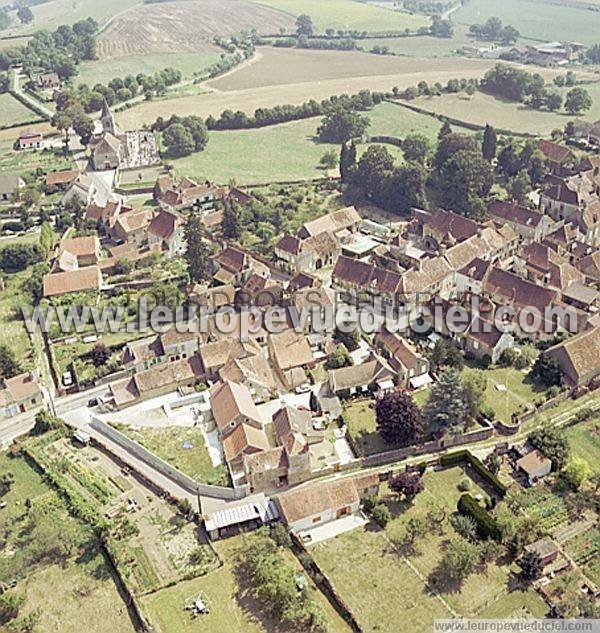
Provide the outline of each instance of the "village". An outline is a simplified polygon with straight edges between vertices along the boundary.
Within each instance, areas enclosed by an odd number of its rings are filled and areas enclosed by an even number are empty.
[[[6,128],[12,147],[0,156],[0,330],[0,520],[0,626],[11,621],[28,630],[74,630],[45,598],[31,598],[47,564],[79,578],[70,591],[92,625],[101,608],[94,600],[121,605],[97,631],[426,631],[439,619],[597,618],[600,590],[598,563],[600,360],[600,121],[565,114],[564,128],[543,135],[458,126],[452,117],[425,115],[409,94],[363,90],[368,106],[320,103],[318,135],[343,127],[341,140],[327,140],[319,178],[259,182],[185,171],[185,156],[207,153],[217,135],[254,133],[253,125],[218,128],[235,113],[211,122],[187,113],[126,130],[129,112],[168,97],[133,76],[148,96],[113,102],[105,95],[81,118],[70,81],[53,71],[34,72],[21,93],[27,62],[11,68],[16,93],[52,111],[46,122]],[[493,61],[477,90],[504,73],[516,81],[535,81],[523,67],[539,66],[549,82],[569,67],[582,76],[587,45],[574,42],[504,43],[500,40],[463,46],[464,57]],[[372,134],[361,119],[384,104],[402,117],[414,111],[432,120],[435,134]],[[35,311],[56,315],[71,313],[71,321],[28,321]],[[90,311],[116,316],[116,327],[100,327]],[[198,78],[187,82],[180,79],[172,85],[204,95]],[[97,572],[82,571],[76,553],[97,561]],[[171,315],[157,326],[142,323],[151,311]],[[247,39],[224,40],[235,53],[246,49]],[[4,174],[5,160],[24,167]],[[52,554],[36,551],[45,538]],[[29,524],[31,540],[17,529]]]

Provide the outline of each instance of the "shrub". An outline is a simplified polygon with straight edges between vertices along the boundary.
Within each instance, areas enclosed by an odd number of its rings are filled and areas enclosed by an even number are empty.
[[[363,499],[363,504],[365,511],[370,512],[372,512],[375,507],[377,504],[377,497],[374,495],[368,495]]]
[[[391,519],[391,515],[389,509],[385,504],[381,503],[376,505],[373,509],[372,514],[373,519],[380,527],[385,528]]]
[[[501,541],[501,533],[493,517],[483,508],[479,504],[470,494],[466,493],[460,497],[457,507],[460,514],[471,517],[477,523],[477,532],[480,537],[485,539],[490,538],[499,542]]]
[[[459,482],[458,486],[459,490],[463,492],[470,490],[471,486],[471,480],[468,478],[464,478]]]

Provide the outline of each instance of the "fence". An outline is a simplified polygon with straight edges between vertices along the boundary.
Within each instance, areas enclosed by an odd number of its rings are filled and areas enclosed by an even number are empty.
[[[127,437],[116,429],[102,421],[96,418],[90,424],[91,428],[121,447],[128,453],[140,460],[159,473],[175,483],[190,494],[227,500],[238,500],[244,498],[248,493],[247,487],[230,488],[199,483],[172,466],[133,440]]]

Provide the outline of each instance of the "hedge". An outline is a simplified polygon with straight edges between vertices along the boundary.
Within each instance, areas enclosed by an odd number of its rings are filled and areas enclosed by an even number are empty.
[[[507,491],[506,487],[484,464],[467,449],[463,449],[442,456],[440,462],[443,467],[456,465],[468,462],[493,489],[503,499]]]
[[[494,518],[483,508],[479,504],[470,494],[466,493],[459,498],[457,506],[458,511],[461,515],[471,517],[477,523],[477,532],[479,536],[485,539],[490,538],[498,542],[501,542],[501,533]]]

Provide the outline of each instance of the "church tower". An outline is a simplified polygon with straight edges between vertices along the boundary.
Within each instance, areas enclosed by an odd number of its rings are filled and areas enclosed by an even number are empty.
[[[108,132],[116,136],[118,132],[117,133],[117,129],[114,114],[110,111],[108,103],[105,97],[103,103],[101,117],[101,121],[103,128],[104,132]]]

